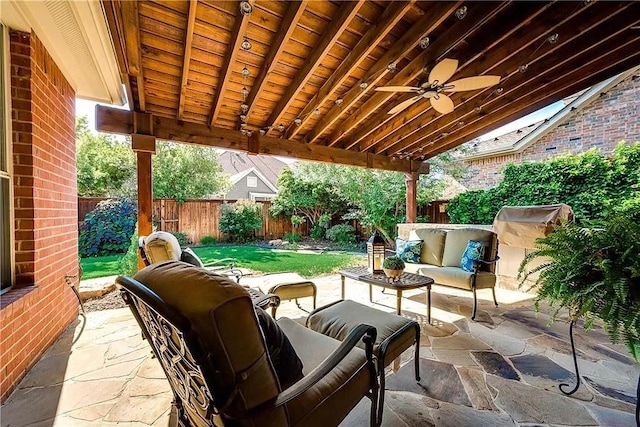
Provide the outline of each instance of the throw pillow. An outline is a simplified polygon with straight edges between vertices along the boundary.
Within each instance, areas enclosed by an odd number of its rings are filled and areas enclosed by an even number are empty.
[[[410,241],[404,240],[400,238],[396,238],[396,255],[405,262],[412,263],[419,263],[423,244],[422,240]]]
[[[181,257],[181,261],[188,263],[197,267],[204,267],[204,265],[200,258],[189,248],[185,248],[187,249],[182,250]]]
[[[484,242],[480,241],[476,241],[470,240],[468,243],[466,248],[462,255],[460,267],[464,270],[470,272],[474,272],[474,261],[478,261],[484,258],[485,249]]]
[[[303,366],[301,361],[290,342],[282,330],[272,317],[267,314],[262,308],[255,307],[256,312],[262,332],[264,336],[269,356],[283,391],[303,377],[302,370]]]

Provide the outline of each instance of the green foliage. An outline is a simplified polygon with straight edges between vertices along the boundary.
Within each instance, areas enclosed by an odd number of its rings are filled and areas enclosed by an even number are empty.
[[[170,234],[172,234],[178,241],[181,247],[187,246],[188,245],[192,243],[187,234],[183,232],[177,232],[171,231]]]
[[[224,203],[220,208],[219,230],[228,235],[231,241],[240,242],[247,242],[254,232],[262,227],[262,211],[261,206],[254,202],[247,200],[240,200],[233,204]]]
[[[298,227],[303,224],[306,220],[305,218],[295,214],[291,216],[291,222],[294,227]]]
[[[584,316],[588,328],[597,317],[602,320],[611,338],[615,342],[622,336],[630,352],[637,361],[640,357],[640,255],[640,196],[607,215],[602,222],[602,228],[585,228],[567,221],[556,228],[553,234],[536,241],[537,250],[527,255],[520,268],[521,274],[533,259],[540,257],[548,261],[530,271],[525,277],[539,272],[535,285],[538,292],[536,308],[540,300],[547,300],[558,309],[563,307],[568,309],[573,320]]]
[[[301,239],[302,239],[300,235],[295,233],[286,233],[282,239],[290,243],[296,243],[301,241]]]
[[[355,233],[355,229],[351,225],[347,224],[337,224],[330,228],[326,232],[326,238],[331,241],[341,243],[351,243],[355,242],[356,238]]]
[[[132,235],[130,240],[130,244],[126,254],[118,260],[118,273],[126,276],[133,277],[137,273],[138,269],[138,228],[136,223],[135,231]]]
[[[206,235],[201,238],[199,242],[202,245],[213,245],[217,243],[217,239],[215,237],[208,235]]]
[[[219,163],[217,154],[214,149],[192,145],[169,143],[156,143],[156,154],[153,158],[153,193],[155,198],[174,198],[181,203],[191,198],[199,198],[213,194],[226,192],[230,186],[228,178],[222,174],[222,168]]]
[[[504,206],[521,206],[564,203],[571,206],[578,222],[590,220],[601,221],[611,209],[640,191],[640,143],[628,144],[620,142],[610,157],[601,156],[595,149],[581,154],[558,157],[544,162],[524,163],[519,165],[509,164],[503,170],[503,180],[498,186],[488,190],[473,191],[460,194],[449,203],[447,209],[451,223],[474,224],[490,224],[500,208]]]
[[[131,236],[134,232],[137,216],[136,203],[129,199],[109,199],[101,202],[90,212],[86,216],[80,226],[79,245],[79,253],[81,257],[100,256],[125,253],[129,246]]]
[[[325,238],[326,230],[326,228],[320,225],[314,225],[311,230],[310,234],[311,238],[312,238],[316,240],[320,240]]]
[[[135,176],[136,170],[135,156],[128,143],[120,141],[114,137],[103,134],[95,134],[88,128],[88,121],[87,116],[76,118],[77,171],[78,196],[114,197],[130,197],[134,195],[136,190]]]
[[[383,261],[383,268],[387,269],[396,270],[402,270],[405,268],[405,264],[403,260],[400,258],[396,256],[392,256],[387,258]]]

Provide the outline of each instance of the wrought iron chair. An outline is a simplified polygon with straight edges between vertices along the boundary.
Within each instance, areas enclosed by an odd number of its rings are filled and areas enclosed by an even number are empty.
[[[246,289],[229,279],[181,262],[166,262],[146,267],[135,275],[135,279],[119,276],[116,282],[165,372],[173,391],[180,426],[258,426],[267,427],[300,426],[337,426],[365,395],[371,399],[370,425],[376,425],[376,405],[378,388],[372,350],[377,331],[369,325],[359,325],[341,342],[310,330],[285,317],[276,321],[290,341],[303,364],[304,377],[283,391],[275,373],[257,317]],[[361,338],[365,343],[365,350],[356,347]]]
[[[190,248],[182,249],[176,237],[169,232],[161,231],[157,231],[147,236],[141,236],[138,241],[139,253],[146,266],[153,264],[166,261],[183,261],[198,267],[203,267],[218,274],[232,278],[239,283],[243,275],[241,271],[235,267],[235,261],[231,258],[226,258],[205,264],[201,260]],[[271,307],[272,310],[277,309],[280,303],[280,297],[274,294],[264,294],[260,289],[245,287],[250,294],[255,305],[265,309]]]

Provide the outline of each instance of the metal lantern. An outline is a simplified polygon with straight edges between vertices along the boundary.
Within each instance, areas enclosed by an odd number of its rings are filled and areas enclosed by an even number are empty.
[[[383,264],[385,256],[385,243],[384,239],[375,232],[374,233],[367,242],[368,270],[371,273],[375,274],[379,274],[383,273]]]

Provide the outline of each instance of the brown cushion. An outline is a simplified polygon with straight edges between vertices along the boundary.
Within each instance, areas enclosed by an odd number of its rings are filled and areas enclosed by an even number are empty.
[[[441,266],[443,254],[445,247],[445,239],[447,234],[446,230],[438,229],[423,228],[421,229],[412,230],[409,235],[409,240],[422,240],[424,243],[422,247],[420,262],[423,263]]]
[[[486,247],[485,254],[485,260],[489,259],[490,255],[490,249],[493,243],[496,234],[489,230],[470,228],[459,229],[449,230],[446,235],[445,247],[442,259],[442,266],[451,267],[459,267],[461,259],[469,241],[471,240],[484,242]]]

